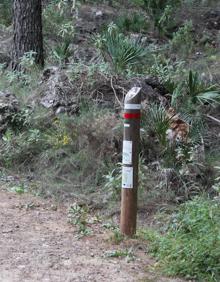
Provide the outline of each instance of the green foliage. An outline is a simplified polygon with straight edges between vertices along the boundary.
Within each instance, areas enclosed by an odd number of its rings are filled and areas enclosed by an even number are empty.
[[[218,197],[220,197],[220,167],[218,166],[215,167],[215,168],[218,172],[218,177],[216,177],[215,182],[215,183],[212,188],[218,193]]]
[[[164,34],[168,33],[168,29],[170,29],[173,25],[173,17],[174,9],[171,5],[167,5],[164,10],[160,17],[156,22],[155,24],[158,29],[158,30],[160,34]]]
[[[71,5],[70,5],[69,1],[65,1],[61,0],[62,1],[53,1],[46,6],[43,12],[44,32],[55,36],[55,37],[60,36],[64,39],[64,35],[69,37],[67,38],[69,38],[73,35],[74,29],[74,18],[71,13],[73,13],[75,9],[71,9]]]
[[[197,72],[194,72],[190,70],[189,73],[187,84],[187,94],[190,98],[190,103],[195,104],[199,103],[202,104],[207,103],[211,104],[216,103],[220,101],[220,90],[219,90],[217,85],[208,85],[202,81],[202,80]]]
[[[125,36],[121,33],[119,31],[116,25],[112,24],[108,26],[108,28],[103,34],[96,37],[95,40],[95,45],[100,51],[105,61],[109,62],[113,68],[116,73],[122,73],[126,72],[129,68],[133,68],[138,66],[142,59],[146,56],[146,52],[145,48],[136,41],[130,39]]]
[[[118,163],[115,168],[106,175],[105,176],[105,183],[104,187],[108,192],[111,199],[115,200],[119,200],[120,198],[121,193],[122,177],[122,164],[120,163]],[[139,190],[140,194],[144,190],[146,179],[147,181],[145,174],[146,167],[144,163],[144,159],[142,158],[140,158],[139,163]]]
[[[134,260],[134,255],[133,250],[131,247],[130,249],[120,250],[107,251],[105,254],[105,257],[108,258],[118,258],[125,257],[127,262],[129,262],[133,260]]]
[[[152,10],[152,13],[156,15],[162,10],[166,8],[167,5],[175,6],[180,4],[181,1],[179,0],[175,1],[177,0],[164,0],[166,1],[162,0],[143,0],[146,10],[147,8]]]
[[[220,277],[220,264],[219,260],[220,254],[220,206],[219,202],[200,197],[181,205],[177,213],[173,217],[165,235],[160,235],[155,232],[145,232],[145,238],[151,242],[151,247],[150,251],[155,255],[159,262],[159,265],[165,273],[172,276],[177,275],[183,276],[189,279],[195,279],[199,281],[219,281]]]
[[[0,24],[6,25],[7,26],[11,24],[12,16],[12,0],[1,0],[0,7]]]
[[[105,176],[105,182],[104,188],[108,190],[111,197],[112,198],[116,200],[119,199],[121,191],[122,173],[122,168],[120,162],[116,167],[116,168],[109,172],[109,174]]]
[[[9,129],[8,129],[4,135],[0,146],[2,153],[1,158],[1,162],[3,162],[5,166],[10,167],[16,164],[21,164],[26,161],[31,159],[47,148],[48,144],[46,139],[43,133],[36,129],[30,129],[24,132],[20,132],[19,134],[16,134]]]
[[[153,132],[156,136],[160,144],[161,145],[166,147],[167,145],[167,133],[166,133],[170,126],[170,120],[166,113],[166,110],[162,105],[152,104],[150,106],[146,117],[144,123],[147,127],[147,129],[149,132]]]
[[[125,237],[124,236],[120,231],[119,229],[115,228],[113,231],[113,235],[111,235],[110,240],[115,244],[119,244],[123,241]]]
[[[170,44],[172,52],[174,51],[184,56],[189,56],[187,55],[191,54],[194,44],[193,36],[192,31],[193,28],[192,21],[186,21],[184,25],[177,30],[173,35],[173,37],[171,41],[170,40]]]
[[[54,57],[55,61],[57,61],[59,64],[60,65],[67,62],[72,53],[71,54],[70,46],[70,42],[68,41],[64,41],[63,43],[57,44],[52,51],[52,57]]]
[[[118,27],[121,32],[131,32],[138,33],[145,32],[147,31],[149,27],[149,23],[146,17],[139,13],[135,13],[131,15],[121,15],[117,21],[116,22],[117,27]]]
[[[25,185],[18,185],[20,186],[16,185],[18,186],[14,186],[9,189],[11,190],[9,191],[14,192],[21,195],[22,193],[23,195],[26,191],[25,187],[23,186]]]
[[[3,66],[0,72],[3,78],[4,78],[9,86],[14,86],[18,88],[24,88],[31,85],[33,81],[36,81],[36,77],[38,76],[39,72],[39,70],[35,63],[35,58],[34,60],[35,52],[31,51],[30,52],[26,52],[20,59],[20,63],[21,69],[19,70],[13,71],[9,69],[5,69]]]
[[[48,51],[52,55],[52,59],[55,59],[55,62],[58,62],[59,64],[66,63],[68,59],[71,55],[70,44],[74,38],[75,30],[75,21],[77,17],[77,9],[75,1],[58,0],[60,1],[54,1],[47,5],[43,12],[44,32],[49,35],[57,41],[57,45],[52,49],[52,52]]]
[[[173,92],[179,84],[179,80],[184,77],[185,70],[184,69],[184,61],[178,61],[174,62],[170,60],[172,59],[167,59],[160,55],[154,55],[154,62],[150,68],[149,71],[150,74],[157,77],[159,80],[159,82],[163,84],[169,93],[173,93]]]
[[[180,0],[174,1],[176,0],[133,0],[134,3],[139,5],[140,6],[150,14],[154,22],[154,26],[157,28],[160,33],[166,33],[169,28],[172,27],[174,19],[174,10],[181,4]]]
[[[90,102],[89,105],[80,105],[80,115],[72,117],[65,115],[60,115],[56,118],[50,116],[48,110],[43,111],[43,109],[29,110],[25,108],[22,112],[16,113],[12,120],[10,126],[3,136],[3,138],[0,142],[1,155],[0,160],[1,165],[21,171],[26,169],[26,164],[29,163],[29,168],[35,170],[35,175],[41,182],[39,189],[42,194],[52,194],[57,196],[65,191],[71,194],[73,190],[77,193],[82,193],[82,189],[86,188],[83,193],[89,194],[93,189],[102,185],[104,181],[103,175],[107,174],[112,162],[111,158],[115,155],[115,148],[112,142],[112,135],[117,121],[111,113],[105,110],[105,116],[102,111]]]
[[[91,230],[87,227],[88,223],[88,209],[84,206],[79,206],[79,205],[75,203],[69,209],[68,218],[69,216],[69,222],[77,227],[78,227],[78,233],[83,236],[88,235],[91,233]]]
[[[219,86],[214,84],[210,84],[206,82],[201,78],[197,72],[190,70],[186,79],[179,83],[174,90],[171,99],[171,105],[183,110],[183,111],[196,114],[196,110],[200,107],[206,104],[214,105],[219,104],[220,98],[220,91]]]
[[[20,64],[23,69],[25,69],[25,71],[29,71],[33,70],[36,66],[35,62],[35,58],[36,52],[32,51],[28,51],[30,52],[25,52],[21,59]]]

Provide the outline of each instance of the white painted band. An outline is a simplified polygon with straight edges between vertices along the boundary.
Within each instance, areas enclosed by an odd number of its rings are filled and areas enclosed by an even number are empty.
[[[133,110],[132,109],[136,110],[140,110],[141,108],[141,104],[125,104],[125,105],[124,109],[131,110],[129,109]]]
[[[126,124],[125,122],[124,127],[130,127],[130,124]]]

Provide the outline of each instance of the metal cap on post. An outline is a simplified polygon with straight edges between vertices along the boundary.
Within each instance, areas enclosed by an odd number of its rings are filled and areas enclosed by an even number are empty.
[[[140,87],[133,87],[127,94],[125,98],[124,113],[124,127],[123,150],[123,157],[122,164],[123,162],[122,175],[122,191],[121,212],[120,229],[122,233],[128,236],[133,236],[136,232],[137,208],[137,200],[138,178],[139,151],[140,135],[140,129],[141,107],[141,96]]]

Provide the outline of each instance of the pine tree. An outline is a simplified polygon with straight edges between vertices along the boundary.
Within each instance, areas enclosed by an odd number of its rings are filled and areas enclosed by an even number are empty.
[[[13,69],[19,69],[19,63],[20,59],[25,53],[30,51],[34,52],[35,56],[35,63],[43,67],[44,63],[43,45],[42,24],[42,5],[41,0],[14,0],[13,3],[13,51],[12,55],[13,59],[12,66]]]

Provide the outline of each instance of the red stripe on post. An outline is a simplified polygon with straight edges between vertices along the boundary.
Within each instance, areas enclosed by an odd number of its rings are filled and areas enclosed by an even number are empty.
[[[141,117],[141,113],[139,112],[137,113],[124,113],[124,119],[140,119]]]

